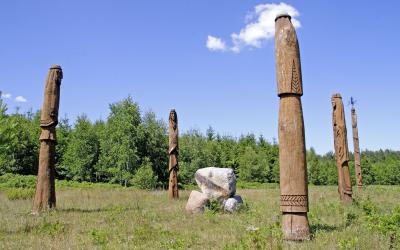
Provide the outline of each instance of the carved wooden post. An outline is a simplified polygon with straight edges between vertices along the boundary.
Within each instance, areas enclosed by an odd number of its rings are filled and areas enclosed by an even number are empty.
[[[353,136],[354,154],[355,168],[356,180],[357,190],[360,191],[362,190],[362,178],[361,169],[360,154],[359,141],[358,132],[357,117],[356,112],[354,107],[353,106],[351,110],[352,118],[352,130]]]
[[[179,152],[178,141],[178,120],[176,110],[172,109],[169,116],[169,186],[168,195],[170,199],[175,199],[179,198],[178,187],[177,173],[178,169],[178,156]]]
[[[299,46],[296,33],[291,21],[291,17],[287,14],[277,15],[275,22],[275,46],[276,64],[278,87],[278,95],[280,99],[279,122],[279,152],[280,174],[280,209],[282,213],[282,229],[286,240],[304,240],[310,238],[310,230],[307,216],[308,208],[308,188],[304,126],[301,99],[303,93]]]
[[[40,144],[39,166],[37,180],[35,198],[34,196],[32,212],[36,214],[43,210],[54,208],[56,207],[55,180],[55,156],[56,134],[56,126],[58,123],[58,116],[61,80],[63,76],[61,67],[57,65],[53,65],[49,71],[45,86],[44,99],[41,116],[40,126],[42,130],[40,137],[41,145]]]
[[[352,201],[352,188],[350,175],[348,162],[349,158],[347,138],[347,133],[345,119],[344,109],[341,94],[335,94],[332,96],[333,116],[333,121],[334,143],[335,148],[336,162],[338,170],[338,189],[341,199],[343,203],[348,203]]]

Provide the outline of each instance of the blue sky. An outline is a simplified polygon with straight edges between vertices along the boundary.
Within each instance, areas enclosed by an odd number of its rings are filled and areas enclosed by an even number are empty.
[[[108,117],[108,103],[116,102],[130,95],[138,102],[143,111],[153,110],[159,118],[167,120],[170,108],[177,108],[181,132],[196,127],[204,132],[209,125],[223,135],[238,136],[243,133],[263,134],[268,139],[277,138],[278,103],[275,74],[274,39],[267,36],[256,41],[258,48],[249,44],[255,40],[240,43],[240,51],[231,51],[234,44],[230,34],[239,34],[249,23],[258,22],[255,7],[264,4],[281,2],[259,1],[204,0],[138,1],[80,1],[76,0],[54,1],[28,1],[17,0],[0,2],[0,90],[12,96],[6,100],[11,112],[18,106],[24,111],[40,109],[42,103],[44,82],[49,66],[56,63],[62,66],[64,73],[61,96],[60,113],[73,119],[84,112],[93,120]],[[300,44],[304,86],[303,106],[307,147],[314,147],[318,153],[324,153],[333,149],[330,97],[333,93],[340,92],[346,103],[352,95],[358,100],[357,107],[359,122],[360,145],[362,149],[400,149],[399,117],[400,113],[398,102],[400,91],[399,80],[400,34],[397,13],[400,8],[400,1],[284,1],[300,13],[296,18],[301,24],[297,31]],[[225,51],[216,51],[207,48],[208,35],[225,41]],[[352,149],[350,107],[345,106],[350,149]]]

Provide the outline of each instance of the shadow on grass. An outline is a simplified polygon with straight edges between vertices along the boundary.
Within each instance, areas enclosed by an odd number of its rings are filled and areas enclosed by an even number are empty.
[[[71,213],[79,212],[77,213],[91,213],[104,212],[113,210],[115,209],[109,208],[99,208],[91,209],[73,208],[62,208],[64,209],[59,209],[55,210],[58,212]]]
[[[96,208],[92,209],[74,208],[66,208],[56,209],[57,212],[66,213],[92,213],[107,212],[112,211],[121,212],[133,210],[140,210],[140,208],[138,207],[120,207],[116,206],[118,207],[112,207]]]

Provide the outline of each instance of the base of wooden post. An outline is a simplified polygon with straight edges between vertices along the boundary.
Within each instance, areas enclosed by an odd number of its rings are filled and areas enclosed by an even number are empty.
[[[310,240],[310,229],[308,221],[307,213],[290,213],[284,212],[282,215],[282,229],[285,240],[291,240],[295,241]]]

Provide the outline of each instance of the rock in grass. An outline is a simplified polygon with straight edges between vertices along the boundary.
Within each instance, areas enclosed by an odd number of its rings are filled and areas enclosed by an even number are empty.
[[[243,203],[241,196],[237,195],[236,195],[232,197],[227,199],[224,203],[224,211],[232,213],[238,210]]]
[[[195,179],[197,184],[204,194],[208,196],[208,198],[213,199],[229,198],[235,194],[236,190],[236,178],[233,169],[229,168],[208,167],[206,168],[198,169],[195,174]]]
[[[205,206],[209,201],[208,196],[198,191],[192,191],[189,197],[188,201],[186,205],[186,211],[192,213],[203,213],[205,208]]]

